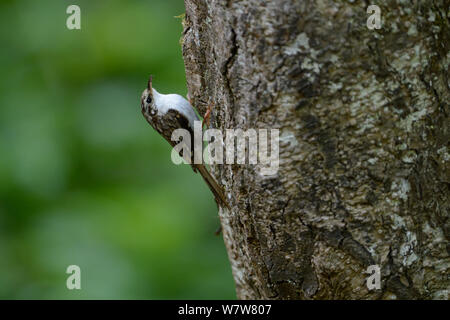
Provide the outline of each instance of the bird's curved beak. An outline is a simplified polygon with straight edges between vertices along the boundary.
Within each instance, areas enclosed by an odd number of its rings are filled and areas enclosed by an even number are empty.
[[[152,90],[152,75],[149,76],[149,77],[147,89],[148,89],[150,94],[151,94]]]

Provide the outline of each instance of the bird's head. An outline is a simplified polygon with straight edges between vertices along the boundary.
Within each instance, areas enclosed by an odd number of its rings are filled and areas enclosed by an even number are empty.
[[[157,114],[157,108],[154,99],[153,91],[152,86],[152,76],[150,76],[148,82],[147,88],[143,91],[141,98],[141,109],[142,113],[146,116],[153,116]]]

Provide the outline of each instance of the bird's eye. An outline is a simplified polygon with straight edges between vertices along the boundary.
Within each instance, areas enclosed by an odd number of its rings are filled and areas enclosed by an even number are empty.
[[[150,104],[152,101],[152,97],[149,95],[146,100],[146,102]]]

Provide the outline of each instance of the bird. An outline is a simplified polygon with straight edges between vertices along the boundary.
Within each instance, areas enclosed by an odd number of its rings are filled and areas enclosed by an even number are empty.
[[[171,139],[173,131],[180,128],[185,129],[190,133],[191,141],[191,160],[193,160],[194,138],[194,121],[200,121],[191,104],[183,96],[176,94],[160,94],[152,85],[152,76],[150,76],[147,85],[141,96],[141,111],[144,117],[151,126],[173,147],[179,143]],[[230,208],[222,188],[215,179],[209,172],[203,163],[197,164],[190,160],[193,171],[200,174],[213,194],[216,202],[219,207],[225,207]]]

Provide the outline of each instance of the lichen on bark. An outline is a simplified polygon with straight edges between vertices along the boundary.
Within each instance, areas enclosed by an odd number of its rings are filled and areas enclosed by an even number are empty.
[[[257,165],[232,165],[214,166],[213,171],[230,197],[232,209],[220,211],[224,237],[235,279],[238,297],[244,299],[448,299],[449,275],[450,146],[449,97],[449,7],[446,1],[414,1],[392,0],[376,1],[382,13],[382,28],[370,31],[366,25],[368,3],[364,1],[224,0],[185,0],[186,12],[183,40],[183,51],[190,99],[202,114],[210,101],[214,102],[210,125],[216,128],[280,128],[280,168],[276,175],[267,177],[259,174]],[[381,266],[382,290],[369,290],[365,284],[366,268],[374,264]]]

